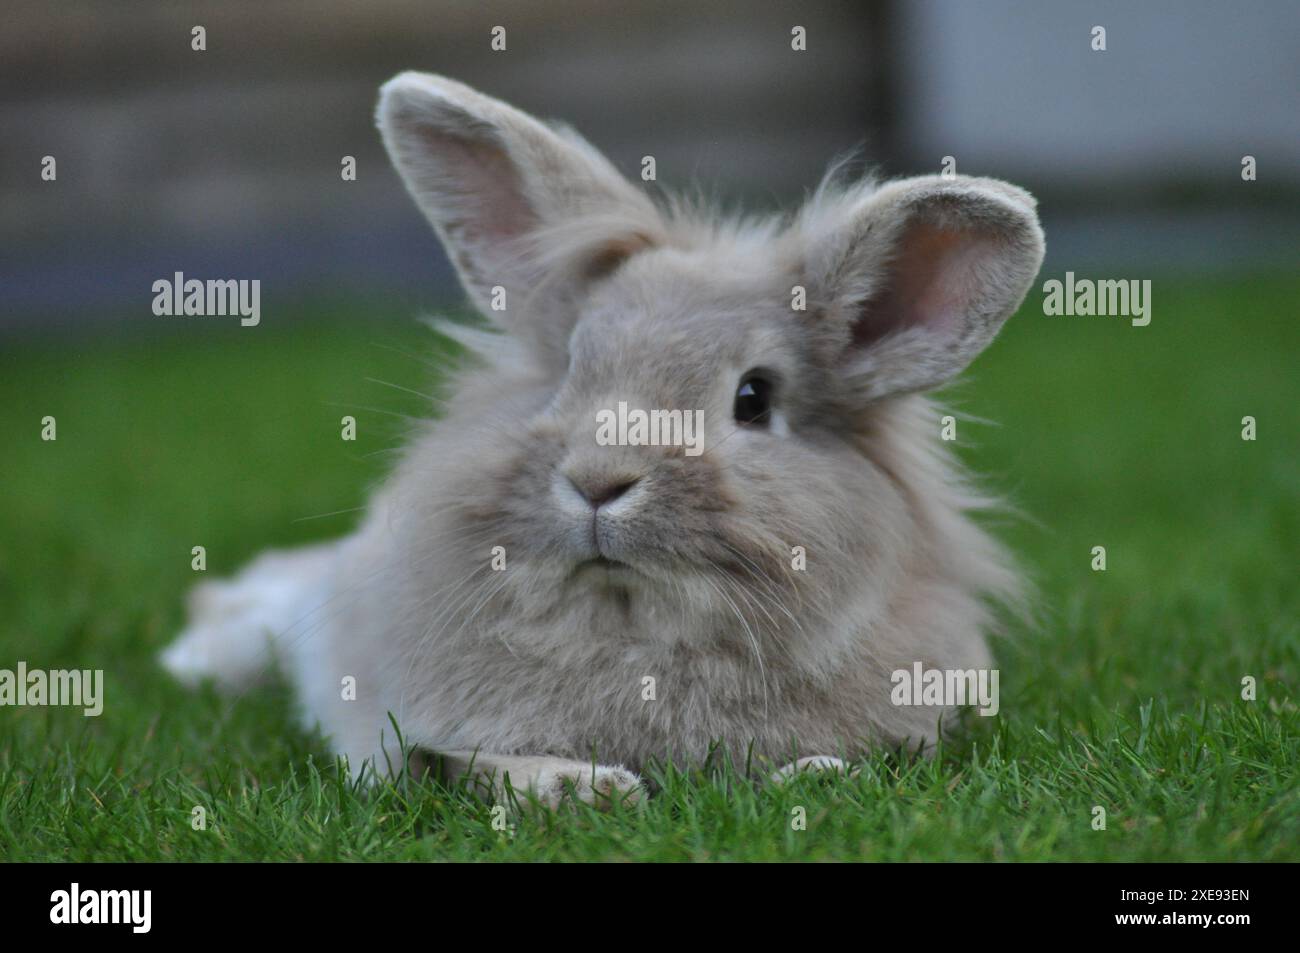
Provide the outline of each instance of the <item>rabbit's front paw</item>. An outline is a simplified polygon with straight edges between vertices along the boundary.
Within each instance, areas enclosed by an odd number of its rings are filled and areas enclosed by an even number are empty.
[[[638,803],[646,792],[638,775],[620,766],[593,765],[582,762],[558,761],[557,765],[544,767],[535,777],[531,792],[537,803],[553,809],[572,799],[607,810],[616,802],[632,805]]]
[[[846,775],[852,777],[857,775],[857,769],[850,771],[846,762],[839,758],[830,756],[810,756],[801,758],[782,767],[769,776],[769,782],[781,785],[802,774],[811,772],[820,775]]]
[[[621,766],[593,765],[589,762],[551,756],[502,755],[470,750],[441,750],[432,755],[441,778],[466,782],[481,796],[490,796],[499,803],[513,799],[522,807],[532,805],[552,809],[577,800],[607,811],[616,801],[630,805],[640,801],[646,793],[639,775]]]

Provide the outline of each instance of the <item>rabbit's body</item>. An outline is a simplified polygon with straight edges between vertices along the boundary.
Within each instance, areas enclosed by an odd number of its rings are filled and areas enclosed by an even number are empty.
[[[929,179],[822,192],[791,222],[725,224],[655,207],[584,143],[450,81],[407,73],[386,87],[379,120],[394,160],[447,244],[469,291],[482,306],[502,291],[504,334],[460,334],[476,355],[457,376],[445,416],[416,437],[355,535],[332,546],[267,558],[194,600],[192,627],[166,656],[173,671],[241,683],[263,668],[266,634],[297,687],[308,722],[318,722],[352,764],[393,762],[392,714],[408,743],[439,754],[476,752],[481,764],[526,774],[535,787],[550,784],[545,758],[618,762],[636,769],[651,759],[702,760],[714,744],[777,763],[796,755],[851,753],[873,743],[926,745],[955,713],[946,706],[898,706],[890,698],[895,670],[987,668],[988,602],[1013,594],[1018,580],[1003,552],[967,515],[985,502],[967,489],[939,441],[940,417],[918,392],[949,378],[984,346],[1027,291],[1042,257],[1041,235],[1027,194],[992,180]],[[595,439],[599,414],[619,405],[703,413],[702,454],[676,446],[608,446]],[[805,291],[806,308],[790,307],[795,286]],[[636,782],[610,768],[613,788]]]

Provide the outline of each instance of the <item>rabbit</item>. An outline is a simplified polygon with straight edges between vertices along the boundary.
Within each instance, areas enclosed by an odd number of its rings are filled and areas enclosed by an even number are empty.
[[[555,803],[569,795],[593,803],[642,796],[647,762],[698,764],[718,745],[764,764],[835,770],[875,745],[932,748],[955,709],[892,704],[891,672],[908,668],[985,669],[992,663],[987,639],[1003,605],[1015,605],[1026,585],[1009,552],[974,520],[997,501],[975,490],[940,439],[939,415],[925,393],[951,380],[987,346],[1032,286],[1045,249],[1033,197],[996,179],[930,175],[887,182],[853,181],[833,170],[797,212],[781,217],[733,218],[681,199],[653,199],[572,130],[541,121],[447,77],[406,71],[382,86],[376,117],[385,147],[412,198],[434,227],[486,326],[439,325],[464,348],[442,417],[418,428],[352,536],[297,551],[266,553],[231,580],[203,585],[190,595],[188,626],[161,659],[177,678],[243,689],[276,664],[295,687],[306,725],[319,727],[355,774],[406,771],[402,749],[436,760],[444,772]],[[671,444],[597,442],[597,418],[622,403],[634,408],[702,411],[702,453]]]

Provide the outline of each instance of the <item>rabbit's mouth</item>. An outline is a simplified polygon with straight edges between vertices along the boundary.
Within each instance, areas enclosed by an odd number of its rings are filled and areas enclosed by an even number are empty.
[[[630,564],[602,555],[582,561],[575,567],[575,574],[590,569],[601,570],[613,572],[635,572],[634,568]]]
[[[593,587],[595,591],[619,593],[624,595],[633,590],[639,590],[647,580],[643,573],[631,564],[601,554],[582,561],[575,565],[568,579],[570,583],[585,589]]]

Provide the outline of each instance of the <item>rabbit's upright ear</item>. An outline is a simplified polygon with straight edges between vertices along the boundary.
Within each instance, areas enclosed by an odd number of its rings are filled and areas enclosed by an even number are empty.
[[[992,339],[1029,290],[1041,264],[1045,243],[1032,196],[1018,188],[993,179],[929,176],[894,182],[876,190],[843,197],[837,207],[834,199],[820,195],[805,218],[807,276],[824,310],[818,321],[827,360],[836,368],[855,400],[868,401],[886,396],[926,390],[943,384],[965,368]]]
[[[577,274],[608,264],[610,258],[652,240],[659,221],[653,202],[629,183],[597,151],[574,133],[551,127],[510,106],[447,78],[407,71],[382,86],[376,118],[390,157],[416,202],[435,227],[473,300],[485,314],[515,328],[521,311],[528,311],[528,320],[546,320],[535,313],[557,303],[534,294],[546,283],[556,282],[557,245]]]

